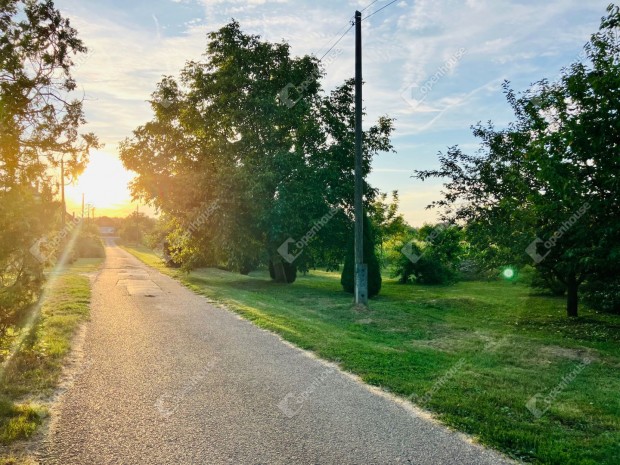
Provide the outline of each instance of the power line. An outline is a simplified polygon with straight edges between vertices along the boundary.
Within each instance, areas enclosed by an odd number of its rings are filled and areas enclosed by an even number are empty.
[[[329,45],[334,38],[338,36],[345,27],[346,29],[348,25],[349,26],[351,21],[348,22],[348,23],[335,34],[334,35],[330,40],[326,42],[324,46],[317,50],[322,50]]]
[[[371,17],[384,9],[397,2],[399,0],[394,0],[389,3],[363,18],[362,21],[367,19]]]
[[[346,35],[354,26],[355,24],[352,20],[349,26],[344,32],[336,41],[321,57],[318,61],[322,61]],[[389,3],[363,18],[362,21],[376,14],[394,3],[399,0],[394,0]],[[374,0],[359,12],[361,13],[366,10],[379,1],[380,0]]]
[[[374,0],[373,2],[368,5],[360,11],[362,13],[377,2],[378,1],[380,0]]]
[[[355,25],[350,25],[349,27],[338,39],[322,56],[319,60],[320,61],[322,61],[331,51],[345,36],[354,26]]]

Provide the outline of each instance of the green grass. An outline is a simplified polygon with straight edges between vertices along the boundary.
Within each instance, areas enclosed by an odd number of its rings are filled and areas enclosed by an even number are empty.
[[[419,403],[446,424],[477,437],[483,443],[501,450],[515,458],[540,464],[620,464],[620,318],[582,308],[580,319],[566,319],[564,299],[533,294],[527,287],[505,281],[489,282],[466,282],[447,287],[402,285],[386,279],[381,295],[371,301],[369,312],[359,313],[352,308],[351,296],[341,291],[338,274],[315,271],[289,286],[271,282],[265,273],[254,273],[248,277],[213,269],[197,270],[189,274],[165,268],[157,255],[144,248],[126,248],[146,263],[176,277],[193,290],[225,305],[261,327],[274,331],[289,341],[328,360],[337,361],[343,369],[358,375],[367,383],[378,386]],[[544,415],[537,420],[526,407],[527,401],[537,393],[548,394],[573,372],[577,375],[558,394]],[[588,366],[581,365],[584,359],[593,360]]]
[[[26,439],[30,437],[41,423],[43,418],[47,415],[47,411],[44,407],[34,404],[17,405],[6,399],[0,399],[0,416],[3,424],[0,430],[0,442],[5,443],[9,443],[21,439]]]
[[[8,445],[18,440],[30,438],[47,415],[46,402],[57,386],[62,370],[64,360],[71,348],[71,340],[78,326],[89,317],[90,281],[84,274],[96,270],[103,259],[81,259],[66,268],[49,275],[40,307],[33,309],[35,318],[33,326],[25,325],[21,330],[24,334],[23,341],[4,369],[0,370],[0,444]],[[3,457],[4,463],[13,463],[22,459]]]

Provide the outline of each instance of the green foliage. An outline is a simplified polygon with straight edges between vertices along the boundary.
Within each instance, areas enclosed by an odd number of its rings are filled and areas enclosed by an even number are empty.
[[[53,202],[55,186],[49,172],[57,169],[63,158],[66,173],[76,175],[85,167],[89,149],[98,145],[95,136],[91,134],[80,135],[79,128],[85,123],[81,101],[71,99],[76,84],[70,74],[75,56],[87,51],[67,19],[63,18],[50,0],[34,1],[4,0],[0,9],[0,338],[8,327],[17,323],[23,312],[39,295],[43,281],[42,270],[48,259],[53,257],[64,244],[64,240],[49,240],[59,236],[61,212],[58,204]],[[54,244],[49,251],[35,256],[30,250],[46,238]]]
[[[363,239],[363,254],[364,262],[368,268],[368,297],[371,298],[379,294],[382,285],[381,268],[379,261],[376,255],[375,239],[373,227],[367,215],[364,216]],[[349,243],[348,253],[345,258],[344,264],[341,276],[341,284],[344,290],[349,293],[354,293],[355,287],[355,262],[354,239],[353,231],[351,234],[352,239]]]
[[[155,250],[161,250],[168,234],[170,233],[170,220],[164,215],[162,215],[156,219],[151,230],[143,234],[143,241],[144,245],[149,248]]]
[[[399,282],[406,283],[412,281],[421,284],[447,284],[456,282],[459,276],[460,266],[465,254],[465,248],[463,242],[463,233],[460,228],[453,226],[439,225],[425,225],[414,234],[396,245],[396,251],[400,254],[393,271],[393,276],[399,278]]]
[[[380,252],[380,260],[383,268],[391,262],[390,258],[385,252],[386,246],[396,239],[402,237],[413,230],[406,222],[402,214],[398,213],[399,201],[398,191],[393,191],[390,203],[386,193],[380,193],[375,200],[369,205],[368,214],[375,233]]]
[[[48,398],[55,392],[62,373],[64,359],[70,351],[72,339],[78,326],[88,317],[90,306],[90,280],[83,273],[94,271],[102,263],[100,259],[87,260],[81,259],[72,265],[57,268],[55,279],[48,282],[45,297],[41,302],[41,308],[33,326],[25,326],[16,330],[24,339],[8,363],[4,364],[0,379],[0,443],[7,443],[31,437],[47,413],[46,405],[39,405],[30,401]],[[2,347],[5,341],[0,341]]]
[[[75,55],[88,52],[67,19],[62,17],[51,0],[35,1],[5,0],[2,5],[0,20],[0,160],[2,168],[0,172],[0,188],[10,188],[17,185],[51,184],[46,171],[51,167],[58,167],[61,157],[65,158],[65,168],[68,173],[76,174],[84,168],[90,147],[97,147],[97,140],[93,134],[80,135],[78,129],[85,122],[81,100],[71,100],[72,91],[76,90],[76,84],[70,73]]]
[[[47,228],[51,228],[53,223],[49,221],[49,204],[33,194],[32,190],[15,188],[9,191],[0,191],[0,339],[11,325],[15,325],[20,319],[23,313],[39,296],[43,282],[43,262],[39,261],[30,251],[37,239],[45,235]]]
[[[82,232],[77,238],[74,247],[74,251],[73,253],[75,258],[105,258],[105,250],[102,241],[98,234],[94,234],[91,232]]]
[[[423,180],[430,177],[447,178],[443,199],[431,205],[443,208],[443,219],[466,223],[467,239],[478,252],[477,257],[491,269],[508,263],[533,264],[545,275],[552,274],[567,287],[567,316],[577,316],[579,286],[583,282],[605,274],[614,269],[620,252],[620,152],[619,140],[620,88],[620,10],[612,4],[598,31],[585,47],[587,62],[574,64],[565,70],[558,82],[541,81],[521,95],[517,95],[505,84],[507,98],[517,120],[501,131],[491,124],[474,126],[474,135],[483,141],[478,155],[467,155],[454,146],[445,154],[440,154],[441,169],[417,172],[417,177]]]
[[[292,58],[288,44],[263,42],[260,37],[243,33],[238,23],[234,21],[210,34],[204,61],[188,63],[181,73],[180,82],[168,77],[162,80],[153,96],[153,120],[134,130],[134,136],[121,144],[121,159],[126,167],[139,173],[132,187],[134,194],[159,209],[172,221],[167,238],[175,261],[189,268],[200,263],[213,264],[244,273],[268,262],[287,239],[301,239],[326,215],[338,211],[314,236],[296,260],[296,266],[304,271],[317,264],[341,263],[346,247],[347,214],[353,206],[354,84],[350,79],[326,96],[321,92],[319,62],[313,57]],[[372,159],[377,153],[391,150],[392,119],[383,116],[364,133],[364,175],[369,173]],[[365,193],[369,203],[374,199],[375,190],[368,186]],[[300,93],[291,87],[291,83],[304,90]]]
[[[133,212],[121,221],[118,233],[123,242],[136,244],[143,243],[149,235],[155,231],[157,221],[143,213]]]
[[[553,295],[562,296],[566,295],[566,285],[561,281],[552,273],[547,270],[539,268],[536,268],[531,278],[531,286],[536,289],[549,292]]]
[[[18,440],[26,439],[32,436],[36,429],[42,422],[43,418],[47,415],[47,410],[39,406],[31,405],[17,405],[6,399],[0,399],[0,443],[6,444]]]
[[[620,280],[617,275],[613,276],[602,277],[585,283],[582,289],[583,301],[591,307],[599,311],[610,313],[620,314]]]

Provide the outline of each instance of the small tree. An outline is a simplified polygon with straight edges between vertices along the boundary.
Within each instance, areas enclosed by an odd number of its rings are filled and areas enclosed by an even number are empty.
[[[392,193],[392,201],[389,203],[387,193],[382,193],[378,195],[374,202],[370,203],[368,210],[368,215],[374,229],[377,243],[380,251],[381,266],[385,266],[385,259],[384,248],[386,243],[399,236],[406,234],[410,228],[406,222],[402,214],[398,213],[399,201],[398,191],[394,190]]]

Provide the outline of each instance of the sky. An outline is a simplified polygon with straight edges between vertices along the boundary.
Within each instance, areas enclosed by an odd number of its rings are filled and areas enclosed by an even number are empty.
[[[584,45],[598,28],[608,0],[399,0],[388,6],[389,0],[349,0],[334,2],[319,0],[56,0],[56,5],[77,29],[90,52],[76,60],[74,75],[84,96],[88,124],[84,130],[95,132],[106,147],[91,154],[92,164],[77,185],[69,189],[69,211],[79,203],[82,192],[86,191],[86,202],[97,206],[97,214],[123,215],[136,208],[127,204],[130,198],[126,185],[131,178],[118,159],[118,143],[131,135],[133,130],[151,119],[150,97],[162,75],[176,75],[187,60],[202,60],[208,34],[236,18],[244,32],[258,35],[271,42],[288,41],[293,55],[324,55],[346,28],[356,9],[363,10],[363,18],[386,6],[363,22],[365,128],[383,114],[396,118],[393,144],[396,152],[381,154],[374,160],[369,182],[383,192],[399,191],[402,212],[409,223],[415,226],[436,220],[436,211],[424,209],[431,202],[440,198],[441,180],[418,181],[411,177],[415,169],[438,168],[438,153],[456,144],[469,153],[479,147],[469,128],[480,121],[490,121],[502,128],[514,119],[500,84],[507,79],[515,91],[523,91],[541,78],[556,79],[563,68],[580,59]],[[354,32],[352,28],[322,61],[326,74],[322,85],[327,92],[354,75]]]

